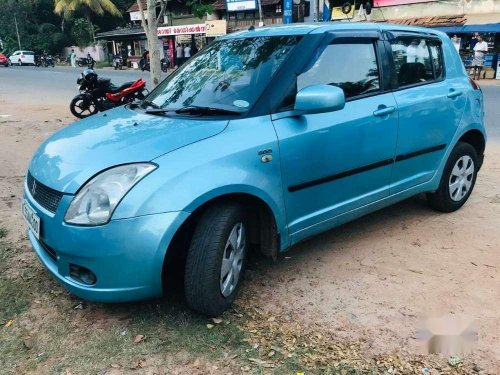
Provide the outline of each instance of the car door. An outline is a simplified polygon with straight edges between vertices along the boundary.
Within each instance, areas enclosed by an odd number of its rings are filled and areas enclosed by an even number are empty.
[[[426,35],[407,35],[403,34],[394,36],[390,40],[392,55],[393,69],[396,85],[394,93],[399,112],[399,124],[398,139],[394,169],[392,194],[402,191],[430,180],[438,168],[449,143],[457,129],[465,107],[466,101],[464,93],[463,79],[453,76],[452,67],[446,68],[442,44],[440,40]]]
[[[9,60],[10,60],[12,64],[17,64],[18,60],[19,51],[15,51],[9,58]]]
[[[286,211],[289,230],[293,243],[335,225],[334,217],[388,196],[393,160],[396,144],[398,119],[396,104],[392,93],[383,89],[382,76],[379,61],[383,58],[381,43],[374,39],[362,38],[337,38],[313,54],[319,56],[296,77],[296,92],[307,86],[318,84],[336,85],[342,88],[346,97],[346,106],[340,111],[288,117],[280,113],[273,114],[272,118],[279,142]]]

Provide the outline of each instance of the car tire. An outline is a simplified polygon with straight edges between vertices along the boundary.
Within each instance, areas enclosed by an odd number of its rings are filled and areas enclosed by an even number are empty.
[[[242,274],[244,270],[248,244],[247,223],[245,212],[240,205],[233,203],[224,203],[210,208],[202,215],[195,229],[186,260],[184,287],[187,303],[190,308],[196,311],[209,316],[218,316],[230,307],[236,297],[239,285],[241,284]]]
[[[450,154],[445,166],[438,189],[435,192],[427,194],[427,199],[430,206],[437,211],[446,212],[452,212],[458,210],[468,199],[473,190],[476,180],[479,165],[477,153],[474,147],[467,143],[459,142],[454,148]]]

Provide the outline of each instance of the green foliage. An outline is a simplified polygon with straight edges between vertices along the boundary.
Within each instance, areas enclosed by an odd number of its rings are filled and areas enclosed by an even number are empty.
[[[216,0],[186,0],[186,4],[191,10],[194,15],[201,19],[202,18],[207,14],[212,14],[213,10],[213,4]]]
[[[78,18],[73,21],[72,35],[75,42],[77,46],[83,47],[91,43],[93,40],[92,30],[91,29],[88,22],[82,18]]]
[[[63,47],[74,45],[84,45],[94,40],[88,37],[88,26],[84,27],[80,22],[73,22],[73,20],[84,19],[89,20],[91,15],[95,30],[110,30],[125,25],[126,19],[120,17],[135,0],[92,0],[79,2],[92,3],[87,7],[77,7],[74,11],[60,15],[55,13],[55,0],[0,0],[0,34],[4,47],[3,53],[11,53],[19,48],[14,19],[17,20],[22,49],[28,49],[37,52],[45,50],[50,53],[55,54],[60,53]],[[111,13],[98,14],[110,11]],[[86,10],[91,10],[87,15]]]

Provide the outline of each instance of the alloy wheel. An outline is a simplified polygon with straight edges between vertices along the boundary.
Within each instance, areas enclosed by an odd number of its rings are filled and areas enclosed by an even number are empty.
[[[225,247],[222,260],[220,278],[220,289],[223,296],[228,297],[234,291],[238,284],[240,278],[246,251],[246,235],[244,226],[242,222],[235,224],[230,233],[227,241]]]
[[[457,160],[451,172],[449,180],[449,193],[452,200],[456,202],[461,201],[467,194],[471,188],[475,169],[474,163],[471,157],[467,155],[464,155]]]

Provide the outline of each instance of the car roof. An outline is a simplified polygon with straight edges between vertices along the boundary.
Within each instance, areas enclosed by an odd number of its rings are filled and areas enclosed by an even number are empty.
[[[226,35],[220,39],[232,39],[253,37],[262,36],[277,36],[294,35],[317,34],[334,31],[396,31],[422,33],[430,34],[442,37],[447,35],[439,31],[427,28],[408,26],[397,24],[381,23],[359,22],[319,22],[317,23],[307,23],[288,25],[275,25],[241,31]]]

